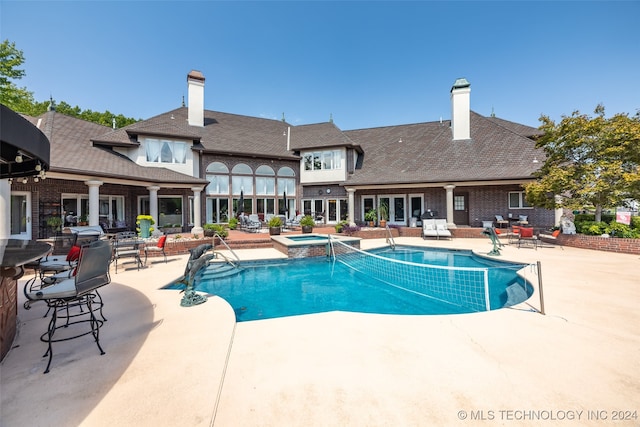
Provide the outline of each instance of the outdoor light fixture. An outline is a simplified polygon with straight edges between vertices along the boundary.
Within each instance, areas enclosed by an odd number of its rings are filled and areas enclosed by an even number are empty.
[[[38,163],[35,167],[35,171],[40,172],[42,169],[41,163],[39,161]]]
[[[15,162],[17,163],[21,163],[23,162],[23,158],[21,153],[18,152],[18,153],[15,158]]]
[[[537,157],[534,156],[534,158],[532,162],[535,164],[539,163],[539,159],[538,161]]]

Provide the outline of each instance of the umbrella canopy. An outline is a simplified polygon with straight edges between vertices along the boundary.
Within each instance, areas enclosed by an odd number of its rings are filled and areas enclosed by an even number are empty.
[[[281,213],[284,214],[286,219],[287,219],[287,202],[286,191],[284,191],[283,194],[283,205],[281,209]]]
[[[243,190],[241,190],[241,192],[240,197],[238,201],[237,210],[236,214],[238,215],[244,212],[244,199]]]

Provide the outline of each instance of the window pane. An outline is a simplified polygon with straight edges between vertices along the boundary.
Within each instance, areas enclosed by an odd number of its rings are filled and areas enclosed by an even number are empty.
[[[229,171],[227,167],[222,163],[218,162],[214,162],[210,164],[206,167],[206,172],[217,173],[228,173]]]
[[[519,193],[515,192],[510,192],[509,195],[509,208],[519,208],[520,200]]]
[[[321,170],[321,153],[319,152],[314,152],[313,155],[313,169],[316,170]]]
[[[270,166],[262,165],[256,169],[256,175],[261,175],[274,176],[275,174],[274,170]]]
[[[164,163],[172,163],[173,161],[173,154],[172,149],[169,143],[165,141],[165,142],[162,143],[161,156],[161,162]]]
[[[242,163],[234,166],[232,170],[232,173],[237,174],[251,174],[253,173],[251,168],[247,165]]]
[[[333,168],[333,162],[332,164],[333,157],[333,153],[329,151],[323,153],[323,169],[328,170],[334,169]]]
[[[334,169],[341,169],[342,165],[342,161],[341,163],[342,157],[342,152],[339,150],[335,150],[333,153],[334,160],[334,164],[333,165]]]
[[[304,168],[307,172],[308,171],[312,170],[312,154],[310,153],[304,155]]]
[[[278,176],[283,176],[294,177],[295,175],[295,173],[293,169],[289,167],[283,167],[278,170]]]

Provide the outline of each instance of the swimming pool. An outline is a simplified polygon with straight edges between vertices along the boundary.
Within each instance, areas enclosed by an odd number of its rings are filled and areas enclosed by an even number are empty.
[[[237,274],[221,275],[216,272],[217,266],[213,265],[200,271],[195,280],[195,290],[224,298],[234,309],[238,322],[332,311],[344,311],[387,314],[423,315],[434,314],[456,314],[480,311],[477,307],[465,305],[459,301],[446,301],[440,294],[430,295],[418,292],[406,286],[399,286],[352,269],[339,262],[330,261],[321,257],[303,259],[244,262]],[[491,310],[520,303],[532,294],[532,287],[516,273],[525,265],[484,259],[474,255],[469,251],[457,251],[398,246],[396,250],[386,249],[369,251],[377,255],[413,263],[427,263],[438,266],[453,281],[455,272],[446,268],[453,266],[461,267],[460,271],[465,272],[479,267],[487,271],[489,282],[489,297]]]

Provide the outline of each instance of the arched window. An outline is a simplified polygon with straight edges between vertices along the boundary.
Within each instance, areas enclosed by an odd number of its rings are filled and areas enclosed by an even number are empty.
[[[296,192],[295,173],[293,169],[289,167],[282,167],[278,170],[277,187],[277,194],[282,196],[285,191],[288,196],[295,196]]]
[[[256,195],[275,195],[275,171],[270,166],[264,165],[260,165],[256,170]]]
[[[218,162],[213,162],[206,167],[206,178],[209,182],[206,189],[206,194],[229,194],[229,170],[225,164]]]
[[[254,194],[253,179],[253,173],[252,169],[247,164],[239,163],[232,168],[232,194],[239,195],[243,191],[244,195],[250,195]]]

